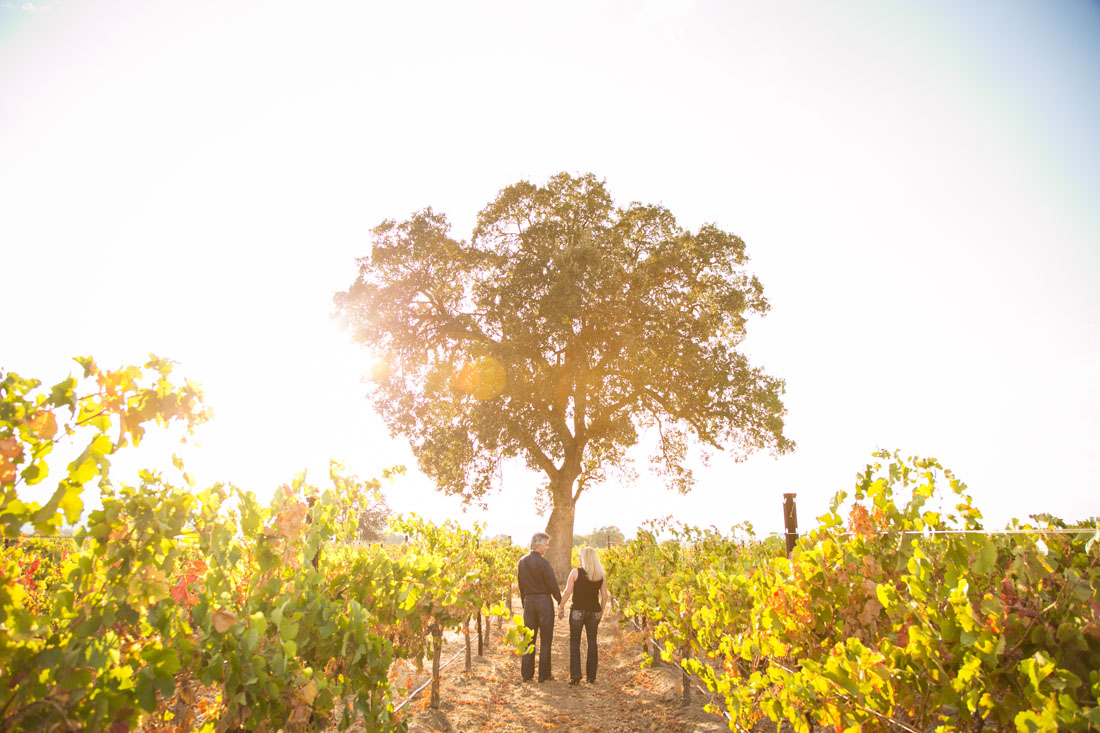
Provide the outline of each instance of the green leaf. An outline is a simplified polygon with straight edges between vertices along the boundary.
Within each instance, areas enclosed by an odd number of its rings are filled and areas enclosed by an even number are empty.
[[[166,649],[164,655],[159,661],[157,670],[158,674],[165,674],[170,677],[175,675],[181,669],[181,663],[178,655],[176,651],[172,649]]]
[[[259,634],[255,627],[254,627],[247,630],[241,639],[242,648],[247,651],[251,651],[255,649],[259,640]]]
[[[995,565],[997,558],[997,548],[993,541],[986,537],[978,554],[972,566],[973,572],[980,576],[986,576]]]
[[[152,678],[146,675],[143,675],[138,678],[136,685],[136,691],[138,702],[141,708],[147,712],[154,712],[156,709],[156,693]]]
[[[175,679],[173,675],[166,677],[158,677],[154,679],[153,684],[155,689],[163,699],[167,699],[171,698],[175,691]]]
[[[34,463],[27,466],[21,473],[21,475],[27,485],[34,485],[43,479],[46,474],[42,471],[43,464]]]

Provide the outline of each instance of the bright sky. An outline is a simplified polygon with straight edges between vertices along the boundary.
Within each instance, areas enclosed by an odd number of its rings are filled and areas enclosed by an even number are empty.
[[[331,456],[367,477],[400,462],[413,470],[386,491],[394,510],[488,522],[487,532],[523,540],[546,524],[534,511],[534,476],[512,471],[488,512],[461,512],[419,473],[405,443],[391,439],[363,396],[369,360],[330,319],[332,293],[350,285],[374,224],[429,206],[450,216],[456,236],[468,237],[477,211],[507,184],[564,171],[602,176],[615,200],[663,203],[689,228],[711,221],[742,236],[774,310],[749,326],[753,360],[787,381],[788,431],[799,449],[779,460],[763,454],[738,465],[718,456],[688,497],[667,492],[653,479],[595,489],[579,501],[576,532],[613,523],[630,533],[640,521],[665,515],[723,529],[747,519],[763,533],[781,529],[781,493],[795,491],[803,528],[881,447],[937,457],[967,482],[992,526],[1039,511],[1074,519],[1100,514],[1100,45],[1100,5],[1094,2],[687,2],[683,0],[516,2],[16,2],[0,0],[0,274],[7,314],[0,335],[0,365],[51,381],[77,369],[68,358],[92,353],[102,365],[141,362],[150,352],[176,359],[181,373],[201,383],[216,414],[185,457],[202,482],[231,481],[265,496],[304,467],[323,480]]]

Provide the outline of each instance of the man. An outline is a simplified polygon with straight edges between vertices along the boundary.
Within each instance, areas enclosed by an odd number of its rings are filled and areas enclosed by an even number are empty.
[[[534,675],[534,643],[539,640],[539,683],[551,679],[551,649],[554,624],[554,606],[552,598],[561,603],[561,595],[552,566],[544,556],[550,544],[550,536],[540,532],[533,536],[531,542],[531,552],[518,562],[518,582],[525,626],[534,632],[530,651],[522,656],[521,671],[523,681],[530,681]]]

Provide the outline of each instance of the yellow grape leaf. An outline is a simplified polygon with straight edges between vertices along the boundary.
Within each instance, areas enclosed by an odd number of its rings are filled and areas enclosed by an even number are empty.
[[[97,472],[98,465],[93,458],[89,456],[84,459],[81,463],[74,468],[70,467],[70,480],[75,483],[81,485],[85,484],[93,479]]]
[[[84,506],[80,494],[80,487],[68,487],[65,491],[59,502],[58,506],[64,513],[67,521],[73,523],[77,521],[82,513]]]

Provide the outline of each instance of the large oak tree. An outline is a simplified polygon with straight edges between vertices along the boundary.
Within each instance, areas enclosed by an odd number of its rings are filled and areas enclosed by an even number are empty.
[[[384,359],[373,371],[372,402],[393,433],[407,437],[420,467],[446,493],[481,502],[495,485],[503,461],[517,457],[544,476],[551,510],[546,530],[554,539],[548,556],[561,581],[568,570],[576,503],[582,492],[626,460],[626,452],[645,434],[654,435],[653,466],[676,491],[687,492],[693,481],[686,459],[691,443],[730,451],[738,458],[763,447],[778,455],[794,448],[783,432],[783,382],[752,365],[739,350],[748,317],[769,310],[760,282],[746,270],[745,243],[710,224],[688,232],[661,206],[637,204],[617,208],[601,181],[590,175],[575,177],[562,173],[540,186],[521,181],[502,190],[481,212],[469,241],[453,239],[446,217],[427,208],[403,222],[386,221],[374,229],[371,255],[359,261],[359,278],[334,300],[357,340]]]

